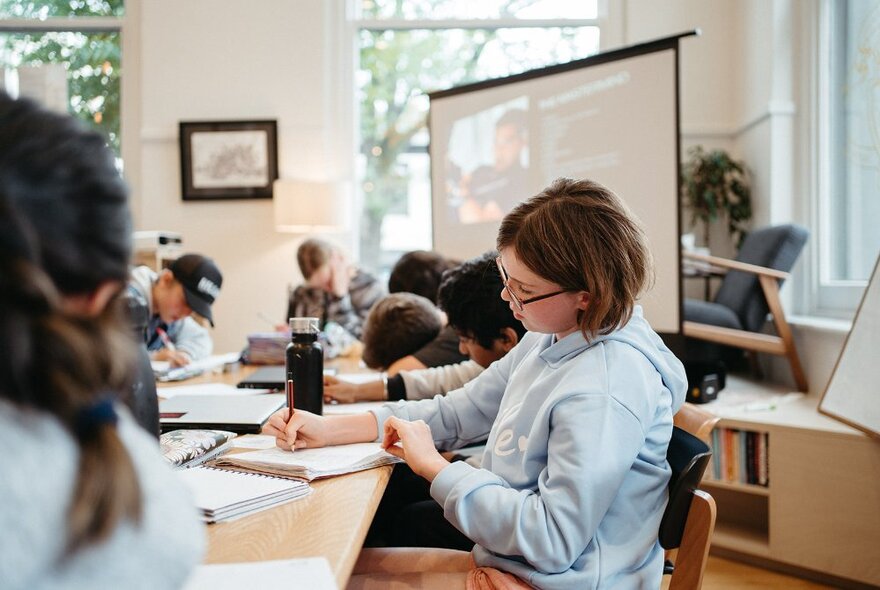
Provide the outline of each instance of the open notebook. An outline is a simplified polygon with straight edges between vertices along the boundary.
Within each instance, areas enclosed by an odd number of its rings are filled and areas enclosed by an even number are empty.
[[[357,443],[352,444],[309,449],[302,449],[292,452],[277,448],[267,449],[221,457],[212,461],[211,465],[223,468],[227,468],[256,473],[311,480],[364,470],[401,461],[387,452],[377,443]]]
[[[257,586],[261,588],[307,588],[311,590],[336,590],[337,586],[326,558],[321,557],[241,563],[199,565],[182,590],[237,590]]]
[[[211,523],[237,518],[308,495],[312,490],[306,482],[250,473],[224,470],[201,466],[175,472],[194,495],[196,505],[202,512],[204,521]]]

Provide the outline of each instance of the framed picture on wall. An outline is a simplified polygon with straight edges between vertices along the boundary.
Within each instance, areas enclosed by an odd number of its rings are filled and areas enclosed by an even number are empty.
[[[183,201],[198,200],[272,198],[272,182],[278,178],[277,147],[277,125],[275,120],[257,120],[253,121],[205,121],[179,122],[179,133],[181,161],[182,195]]]

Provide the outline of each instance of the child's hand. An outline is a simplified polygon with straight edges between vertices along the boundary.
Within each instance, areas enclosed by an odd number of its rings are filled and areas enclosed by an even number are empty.
[[[346,261],[344,257],[338,255],[333,258],[330,263],[330,273],[329,292],[339,298],[344,297],[348,292],[350,286],[353,270]]]
[[[382,446],[389,453],[406,461],[409,466],[414,472],[431,482],[441,470],[450,463],[435,449],[429,426],[422,420],[411,422],[392,416],[385,421]]]
[[[328,375],[324,375],[324,401],[327,402],[351,403],[363,398],[359,394],[359,385],[349,382]]]
[[[295,410],[292,416],[289,408],[283,408],[271,416],[262,429],[262,434],[276,436],[276,446],[283,449],[292,451],[303,448],[314,448],[326,446],[327,442],[326,426],[323,417],[301,410]]]

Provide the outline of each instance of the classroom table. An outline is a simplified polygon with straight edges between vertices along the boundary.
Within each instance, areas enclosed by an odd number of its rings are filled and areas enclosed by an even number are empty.
[[[391,473],[391,465],[312,482],[313,491],[309,496],[232,521],[207,525],[208,547],[205,563],[231,563],[322,556],[327,559],[340,589],[345,588],[373,517]],[[234,384],[257,368],[243,366],[233,371],[203,375],[180,383],[191,384],[213,382]],[[338,368],[342,372],[363,372],[356,359],[342,358],[328,362],[325,366]]]
[[[313,492],[308,497],[250,515],[237,520],[208,525],[208,551],[204,563],[229,563],[318,556],[327,558],[340,590],[346,586],[370,524],[390,475],[392,466],[385,466],[369,470],[312,482]]]

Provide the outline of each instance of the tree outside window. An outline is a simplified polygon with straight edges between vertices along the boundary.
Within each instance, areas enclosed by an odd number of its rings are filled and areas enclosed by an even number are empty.
[[[581,12],[573,14],[570,3],[544,0],[496,0],[478,3],[455,0],[388,1],[364,0],[358,25],[359,61],[355,86],[360,109],[360,134],[357,171],[364,209],[360,230],[360,260],[364,266],[379,271],[389,268],[401,253],[410,250],[431,248],[431,217],[427,119],[429,92],[485,79],[497,78],[553,64],[562,63],[590,56],[600,49],[596,2],[582,2],[574,7]],[[534,27],[528,19],[543,19]]]
[[[22,0],[0,0],[0,24],[5,32],[0,32],[0,72],[9,86],[18,85],[17,69],[22,68],[36,68],[52,64],[61,64],[67,75],[68,111],[86,124],[105,135],[109,144],[119,156],[120,152],[121,41],[118,22],[124,14],[124,0],[50,0],[38,3]],[[106,17],[97,31],[94,22],[83,23],[82,17]],[[67,26],[71,30],[58,30]]]

